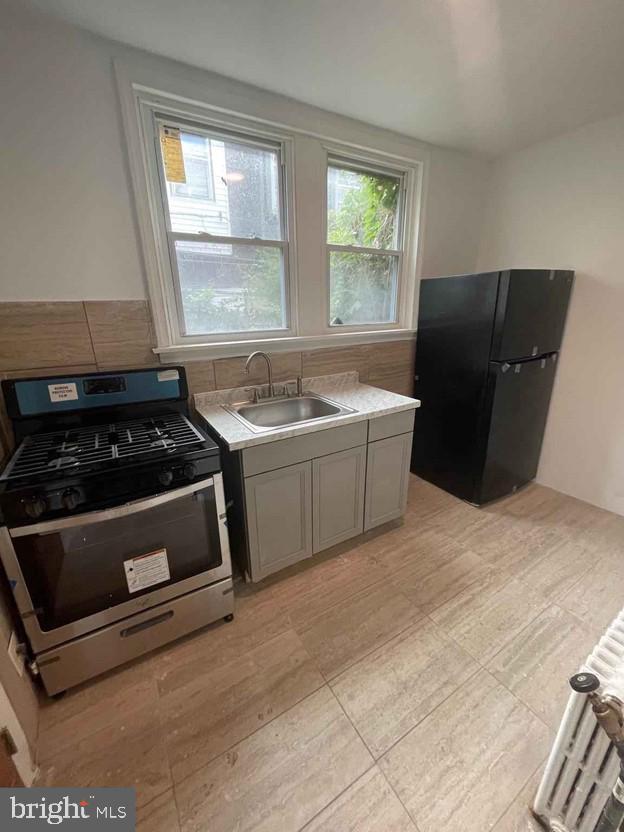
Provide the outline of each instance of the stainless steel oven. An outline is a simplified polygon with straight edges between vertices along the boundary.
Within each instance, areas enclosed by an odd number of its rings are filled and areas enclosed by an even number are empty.
[[[233,603],[230,556],[221,473],[158,494],[100,510],[0,529],[0,554],[47,692],[56,693],[208,623],[232,615]]]

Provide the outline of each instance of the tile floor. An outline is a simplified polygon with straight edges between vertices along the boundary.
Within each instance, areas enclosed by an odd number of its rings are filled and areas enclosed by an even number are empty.
[[[538,828],[527,812],[567,696],[567,680],[624,603],[624,519],[537,485],[485,509],[475,509],[412,476],[406,520],[285,571],[258,586],[240,586],[234,623],[216,625],[43,706],[39,747],[42,782],[51,785],[136,785],[140,832],[241,832],[245,830],[327,832],[527,832]]]

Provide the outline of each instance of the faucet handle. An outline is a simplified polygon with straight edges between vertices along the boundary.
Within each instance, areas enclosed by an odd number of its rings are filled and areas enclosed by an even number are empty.
[[[303,395],[303,380],[301,375],[297,375],[297,396],[300,396],[299,397]]]

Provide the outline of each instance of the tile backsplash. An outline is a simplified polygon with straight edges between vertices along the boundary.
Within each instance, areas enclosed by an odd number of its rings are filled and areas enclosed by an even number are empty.
[[[125,301],[17,302],[0,302],[0,378],[71,373],[86,373],[98,370],[156,365],[160,361],[152,352],[155,340],[149,305],[145,300]],[[315,376],[358,370],[361,381],[396,392],[411,395],[413,380],[414,342],[402,340],[337,348],[322,348],[309,351],[271,354],[275,381],[299,376]],[[257,383],[265,381],[265,369],[260,361],[253,365],[250,377],[244,374],[245,356],[185,362],[190,394]],[[3,406],[0,421],[0,458],[8,452],[13,442]]]

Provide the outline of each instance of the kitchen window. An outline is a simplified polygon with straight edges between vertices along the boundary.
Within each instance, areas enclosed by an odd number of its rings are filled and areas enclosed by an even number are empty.
[[[209,91],[213,104],[203,100],[204,88],[176,81],[177,92],[156,91],[149,67],[141,80],[132,80],[124,67],[116,67],[157,345],[154,352],[165,362],[238,356],[260,349],[272,352],[306,350],[412,338],[418,273],[418,243],[423,164],[405,143],[344,124],[353,144],[327,133],[311,112],[295,126],[286,125],[283,107],[267,93],[258,98],[233,95],[229,85],[216,80]]]
[[[206,129],[201,125],[179,124],[167,119],[156,118],[158,162],[169,256],[173,280],[179,332],[182,337],[229,337],[243,333],[278,333],[289,329],[288,288],[288,250],[283,193],[282,149],[280,143],[262,140],[251,136]]]
[[[329,157],[327,169],[327,187],[326,232],[329,293],[329,323],[330,327],[386,325],[397,322],[403,239],[403,200],[404,188],[403,175]]]

